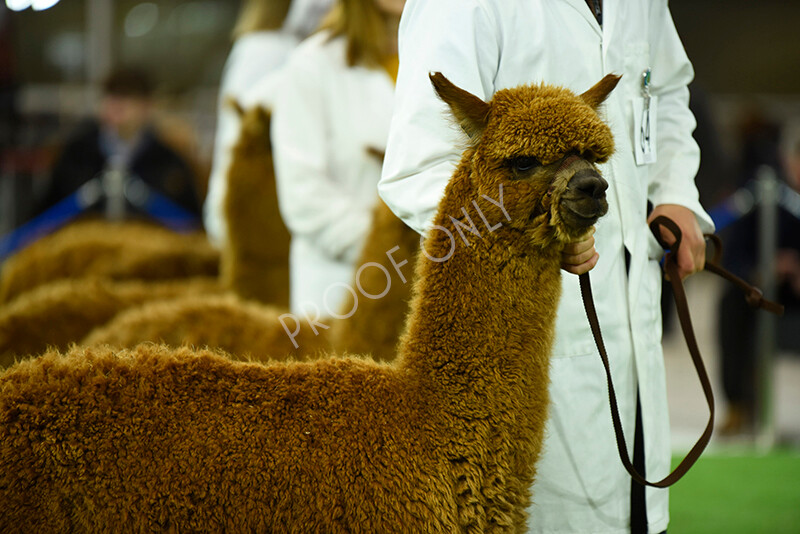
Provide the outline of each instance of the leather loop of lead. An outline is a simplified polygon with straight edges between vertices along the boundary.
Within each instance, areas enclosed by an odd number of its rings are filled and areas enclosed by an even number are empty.
[[[622,464],[634,480],[643,485],[661,488],[669,487],[680,479],[698,459],[709,442],[713,431],[715,408],[714,398],[711,384],[702,359],[693,329],[683,284],[678,273],[677,255],[682,239],[681,230],[675,222],[665,216],[658,216],[650,224],[650,228],[659,244],[666,249],[671,249],[665,259],[664,268],[672,287],[679,319],[683,333],[709,409],[709,418],[703,433],[689,452],[674,470],[664,478],[654,482],[646,480],[633,466],[628,453],[612,379],[609,360],[604,344],[592,294],[589,273],[580,274],[579,278],[582,297],[594,340],[604,366],[608,387],[610,408],[618,451]],[[714,257],[706,262],[706,269],[725,278],[744,290],[748,304],[779,314],[783,314],[783,306],[763,298],[762,292],[721,267],[720,263],[722,250],[721,242],[716,235],[707,235],[715,246]],[[669,245],[661,235],[661,226],[673,233],[675,241]]]

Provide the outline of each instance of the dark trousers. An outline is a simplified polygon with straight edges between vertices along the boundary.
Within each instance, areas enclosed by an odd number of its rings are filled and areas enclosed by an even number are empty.
[[[645,487],[631,479],[631,493],[630,497],[631,507],[631,534],[647,534],[647,524],[648,526],[645,492]],[[634,443],[633,464],[635,468],[640,474],[646,478],[643,428],[641,416],[641,407],[637,396],[636,426],[635,430]],[[666,530],[660,534],[666,534]]]
[[[753,409],[755,404],[757,343],[756,336],[757,314],[764,313],[749,306],[746,302],[741,291],[732,285],[728,285],[720,301],[719,310],[718,337],[721,350],[720,362],[724,393],[729,402],[748,409]],[[777,300],[786,306],[785,314],[777,319],[777,348],[794,353],[800,353],[800,304],[795,296],[785,287],[779,287]]]
[[[630,503],[631,517],[630,521],[631,527],[631,534],[647,534],[647,516],[645,490],[644,486],[631,479]],[[634,442],[633,461],[634,468],[643,476],[646,477],[644,443],[643,428],[641,414],[641,407],[637,394],[637,403]]]

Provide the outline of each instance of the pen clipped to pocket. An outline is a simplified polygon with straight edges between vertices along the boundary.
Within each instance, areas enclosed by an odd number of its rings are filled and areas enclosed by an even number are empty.
[[[644,165],[656,162],[656,149],[657,97],[651,94],[651,69],[647,68],[641,75],[641,96],[633,99],[634,137],[634,145],[635,157],[637,165]]]

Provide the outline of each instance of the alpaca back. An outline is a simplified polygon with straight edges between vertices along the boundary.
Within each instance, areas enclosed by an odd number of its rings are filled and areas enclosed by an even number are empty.
[[[237,360],[310,359],[330,349],[326,335],[301,334],[297,339],[302,350],[295,349],[279,318],[283,310],[242,300],[233,295],[211,296],[191,295],[148,303],[122,312],[107,324],[92,331],[80,344],[86,346],[108,345],[121,348],[131,348],[144,342],[162,343],[174,347],[190,346],[197,347],[207,347],[222,350]]]
[[[18,356],[39,354],[49,347],[66,348],[69,344],[78,342],[93,329],[106,323],[122,310],[153,300],[173,298],[179,295],[192,294],[206,295],[219,293],[222,289],[216,279],[200,277],[165,281],[145,282],[135,280],[115,281],[97,278],[89,278],[60,280],[37,287],[21,295],[0,309],[0,367],[7,367]]]
[[[280,306],[289,306],[289,276],[288,263],[290,235],[284,224],[279,211],[270,139],[270,114],[258,106],[243,113],[239,139],[233,150],[232,161],[227,175],[228,185],[223,207],[228,227],[228,234],[220,268],[220,274],[223,285],[242,297]]]
[[[216,276],[219,269],[219,255],[211,246],[203,234],[180,234],[146,223],[131,221],[120,223],[112,223],[99,220],[86,220],[73,223],[64,228],[33,243],[7,260],[0,271],[0,302],[8,302],[21,293],[48,282],[60,279],[93,276],[122,280],[127,279],[159,280],[195,276]]]

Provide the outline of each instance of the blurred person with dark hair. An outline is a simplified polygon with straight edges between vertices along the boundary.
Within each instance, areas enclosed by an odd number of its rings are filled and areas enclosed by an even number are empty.
[[[111,73],[103,83],[98,115],[83,121],[63,145],[52,169],[48,186],[39,211],[43,211],[77,191],[83,184],[112,170],[122,172],[125,177],[134,176],[185,210],[199,216],[200,206],[196,190],[194,174],[186,161],[164,143],[152,125],[153,113],[153,83],[145,73],[135,68],[121,68]],[[106,209],[101,201],[92,208],[98,211]]]
[[[283,72],[273,114],[272,137],[280,211],[291,235],[290,256],[290,298],[292,311],[301,312],[311,306],[328,313],[336,313],[347,294],[347,287],[354,275],[356,258],[371,225],[373,209],[378,199],[377,185],[382,167],[381,153],[385,150],[394,101],[394,85],[397,73],[397,31],[405,0],[340,0],[323,24],[323,30],[302,43],[291,56]]]
[[[727,413],[721,428],[722,434],[731,435],[752,431],[755,422],[757,349],[756,342],[756,310],[747,305],[736,287],[728,285],[720,301],[718,334],[721,351],[721,364],[724,392],[729,404]],[[777,279],[777,301],[785,306],[785,315],[777,319],[778,348],[796,353],[800,352],[800,257],[800,219],[794,214],[779,206],[777,224],[778,234],[777,253],[775,259],[775,272]],[[774,166],[778,161],[786,183],[793,190],[800,193],[800,119],[788,122],[782,130],[776,125],[771,126],[763,120],[756,122],[750,117],[746,123],[748,127],[743,132],[746,143],[743,151],[748,154],[747,167],[753,176],[759,163]],[[723,258],[727,268],[747,281],[758,281],[758,222],[759,212],[758,207],[725,230],[725,251]]]
[[[214,150],[208,192],[203,208],[204,224],[208,235],[213,244],[221,248],[227,238],[227,227],[222,208],[227,188],[227,175],[231,160],[231,152],[239,134],[239,117],[227,103],[228,99],[234,99],[245,109],[257,104],[271,109],[276,89],[279,71],[289,54],[302,40],[316,29],[321,19],[330,8],[333,0],[244,0],[232,34],[233,45],[223,69],[217,107],[217,122]]]

